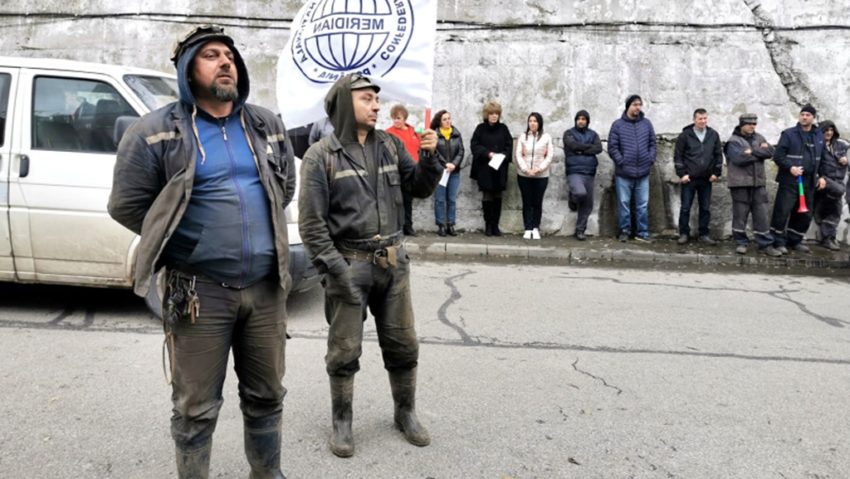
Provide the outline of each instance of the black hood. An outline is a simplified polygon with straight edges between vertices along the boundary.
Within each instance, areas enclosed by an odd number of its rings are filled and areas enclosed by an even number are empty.
[[[211,41],[221,41],[230,48],[234,56],[234,63],[237,73],[237,89],[239,97],[234,102],[234,111],[243,105],[247,100],[250,89],[250,83],[247,68],[243,59],[233,43],[232,39],[225,35],[210,37],[204,41],[196,43],[192,45],[180,54],[176,61],[179,95],[181,102],[191,105],[197,103],[190,86],[189,75],[192,65],[195,56],[202,46]]]
[[[326,113],[330,122],[334,128],[334,135],[342,142],[358,142],[357,129],[352,98],[351,81],[352,75],[346,75],[337,80],[331,87],[326,95],[324,104]]]
[[[585,110],[579,110],[574,117],[574,126],[578,129],[581,129],[575,123],[577,123],[578,118],[582,116],[586,118],[587,120],[587,124],[585,128],[584,129],[588,128],[590,124],[590,117],[589,113]]]

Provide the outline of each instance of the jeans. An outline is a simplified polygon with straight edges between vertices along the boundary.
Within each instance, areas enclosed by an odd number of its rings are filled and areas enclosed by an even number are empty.
[[[448,175],[450,176],[446,187],[438,185],[434,197],[434,205],[435,221],[437,225],[456,224],[456,200],[460,185],[460,173]]]
[[[539,228],[542,217],[542,206],[545,193],[548,183],[548,177],[540,178],[533,178],[518,176],[517,179],[522,198],[522,208],[524,228],[526,231]]]
[[[710,211],[712,187],[712,183],[707,179],[703,178],[696,178],[685,184],[681,184],[681,204],[679,218],[679,233],[686,236],[690,236],[690,212],[694,199],[698,194],[699,214],[699,236],[709,236]]]
[[[615,185],[618,203],[618,227],[621,234],[631,234],[631,200],[633,196],[636,204],[637,236],[644,237],[649,237],[648,212],[649,186],[649,175],[636,179],[615,176]]]

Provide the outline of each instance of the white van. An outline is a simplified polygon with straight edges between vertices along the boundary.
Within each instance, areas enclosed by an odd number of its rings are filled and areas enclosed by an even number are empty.
[[[97,286],[132,287],[135,250],[140,238],[108,217],[106,209],[111,187],[117,144],[126,128],[139,116],[177,100],[176,78],[172,75],[138,68],[50,59],[0,57],[0,229],[0,281]],[[321,279],[306,257],[297,228],[297,204],[292,203],[287,210],[290,247],[290,268],[294,290],[306,290]]]

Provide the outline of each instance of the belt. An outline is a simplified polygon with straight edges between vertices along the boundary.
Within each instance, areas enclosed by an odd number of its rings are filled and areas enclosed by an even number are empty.
[[[393,246],[389,246],[370,251],[358,250],[343,248],[339,248],[340,253],[346,258],[354,260],[368,262],[386,269],[397,266],[398,251],[402,245],[397,245]]]

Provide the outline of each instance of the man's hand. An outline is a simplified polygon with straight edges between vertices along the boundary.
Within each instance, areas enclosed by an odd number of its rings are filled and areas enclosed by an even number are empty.
[[[456,169],[456,165],[454,163],[450,163],[450,162],[445,165],[445,169],[449,172],[451,173],[452,172]]]
[[[797,177],[803,175],[803,167],[801,166],[792,166],[789,171],[793,175],[791,176]]]
[[[712,174],[709,179],[710,182],[712,183],[716,182],[718,178],[717,176]]]
[[[752,149],[748,149],[744,151],[744,154],[749,155],[753,154],[752,153]]]
[[[689,175],[687,174],[681,177],[681,182],[682,184],[686,184],[690,182],[691,181]]]
[[[841,157],[838,161],[839,164],[843,166],[847,166],[848,164],[848,159],[845,155],[844,157]]]
[[[435,131],[430,129],[426,129],[420,136],[420,149],[433,153],[436,151],[438,137]]]
[[[821,190],[825,189],[827,183],[825,178],[822,177],[818,179],[817,186],[817,190]]]
[[[766,149],[770,147],[770,146],[767,142],[763,142],[761,145],[761,148],[765,148]]]

